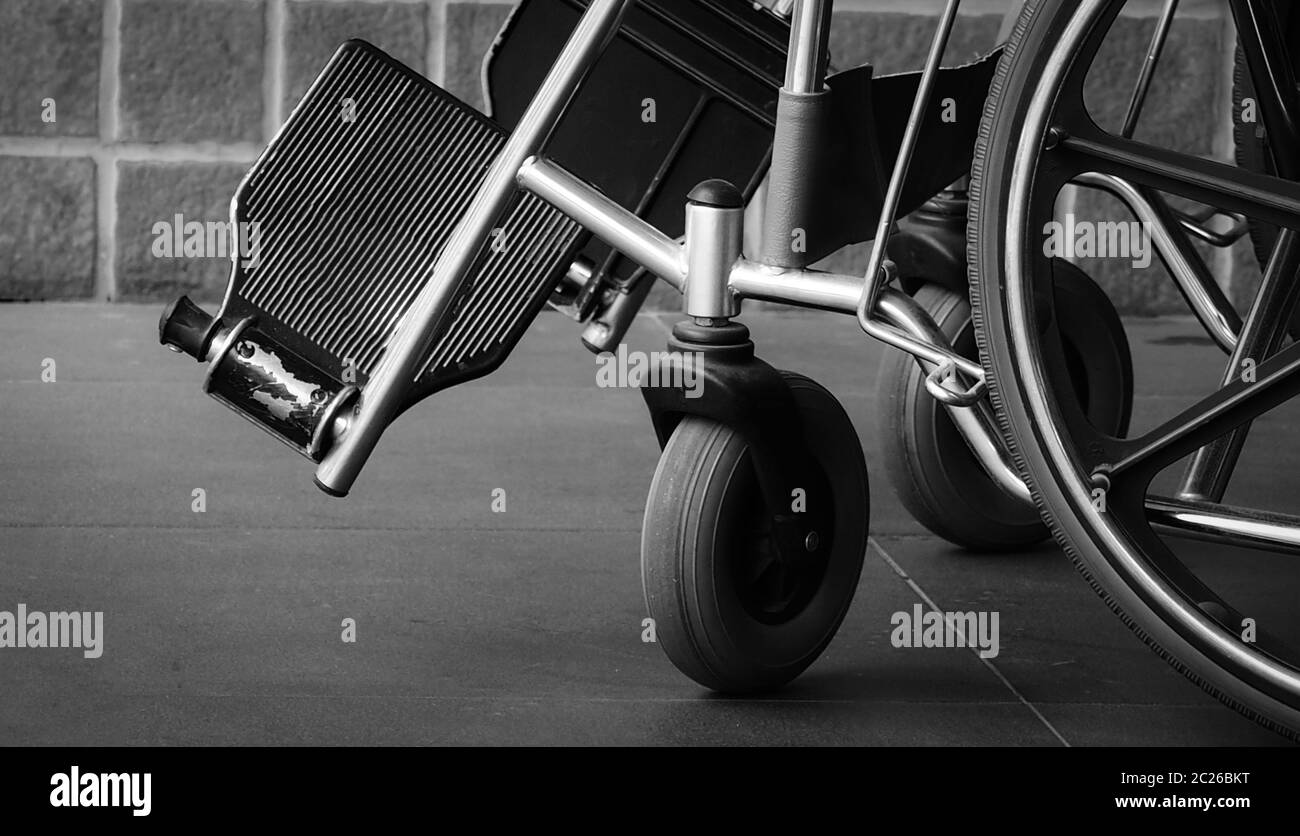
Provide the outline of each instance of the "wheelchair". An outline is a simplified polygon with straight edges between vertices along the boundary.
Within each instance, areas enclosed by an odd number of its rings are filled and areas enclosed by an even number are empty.
[[[1279,555],[1300,553],[1300,517],[1264,508],[1269,491],[1246,492],[1253,505],[1223,501],[1252,425],[1300,392],[1300,319],[1295,309],[1300,253],[1300,89],[1296,84],[1300,14],[1276,0],[1230,0],[1238,66],[1232,113],[1206,115],[1233,127],[1233,161],[1163,147],[1142,118],[1180,4],[1164,0],[1123,108],[1089,102],[1089,74],[1106,63],[1107,35],[1122,22],[1123,0],[1027,0],[998,48],[963,66],[943,66],[961,0],[946,1],[922,71],[878,76],[870,65],[837,70],[830,49],[833,0],[522,0],[484,61],[485,114],[361,40],[342,45],[243,180],[231,204],[232,221],[261,228],[256,260],[233,253],[230,286],[215,316],[182,296],[161,317],[161,343],[207,364],[204,390],[313,462],[318,487],[345,497],[391,421],[425,397],[496,370],[547,305],[576,319],[589,351],[614,352],[656,281],[681,292],[683,316],[642,393],[662,452],[649,489],[640,548],[645,601],[666,655],[690,679],[727,695],[771,691],[793,680],[827,648],[850,606],[869,543],[868,467],[852,421],[832,393],[808,377],[763,363],[740,317],[746,299],[854,316],[865,335],[888,345],[876,395],[886,476],[905,507],[934,534],[973,552],[1021,549],[1054,536],[1099,595],[1144,642],[1209,694],[1284,736],[1300,736],[1300,666],[1280,624],[1259,624],[1233,585],[1219,583],[1198,544]],[[1224,357],[1201,398],[1153,427],[1136,428],[1136,375],[1124,324],[1102,285],[1046,238],[1066,194],[1108,194],[1134,219],[1195,320]],[[1264,275],[1249,305],[1239,312],[1213,276],[1220,252],[1248,239]],[[825,257],[855,243],[870,247],[862,275],[817,269]],[[1127,225],[1105,231],[1116,245]]]

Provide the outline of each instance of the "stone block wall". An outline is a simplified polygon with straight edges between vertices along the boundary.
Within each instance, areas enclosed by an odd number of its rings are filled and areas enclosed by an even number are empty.
[[[350,36],[368,39],[471,103],[480,104],[480,60],[512,6],[506,3],[463,0],[2,0],[0,9],[0,255],[0,300],[162,301],[185,291],[209,301],[219,298],[229,266],[223,257],[167,258],[156,254],[154,224],[175,219],[224,222],[236,183],[335,47]],[[1215,116],[1231,106],[1232,29],[1217,3],[1192,0],[1176,25],[1139,135],[1196,153],[1228,158],[1233,150],[1226,121]],[[883,73],[919,69],[941,4],[938,0],[839,0],[833,47],[837,67],[870,61]],[[1103,122],[1119,119],[1152,28],[1158,4],[1143,0],[1121,22],[1107,56],[1106,70],[1089,86],[1089,103]],[[1149,314],[1182,309],[1177,293],[1157,264],[1138,275],[1114,258],[1083,265],[1105,285],[1125,313]],[[949,64],[965,61],[994,46],[1007,3],[1001,0],[967,2],[949,52]],[[1239,296],[1253,289],[1259,272],[1243,244],[1230,252],[1206,252],[1230,291]],[[1065,197],[1062,208],[1080,219],[1118,219],[1122,212],[1106,198],[1083,192]],[[865,260],[861,246],[831,259],[837,269],[859,270]]]

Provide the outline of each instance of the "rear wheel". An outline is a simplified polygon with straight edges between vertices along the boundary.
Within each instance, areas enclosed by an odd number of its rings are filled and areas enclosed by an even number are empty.
[[[1068,390],[1053,384],[1067,363],[1057,322],[1064,303],[1046,279],[1052,268],[1042,237],[1063,187],[1089,172],[1123,178],[1155,202],[1171,194],[1296,229],[1300,226],[1300,186],[1113,134],[1097,126],[1084,103],[1084,80],[1124,3],[1113,0],[1030,0],[1019,20],[991,88],[973,167],[970,239],[974,314],[991,395],[1009,444],[1061,544],[1102,597],[1146,643],[1204,690],[1264,725],[1294,738],[1300,729],[1300,654],[1296,650],[1291,562],[1270,561],[1262,588],[1250,592],[1227,559],[1246,560],[1244,546],[1293,552],[1300,543],[1300,516],[1223,505],[1221,489],[1207,501],[1192,499],[1186,460],[1207,445],[1221,443],[1300,391],[1300,346],[1277,350],[1294,299],[1286,299],[1296,282],[1297,251],[1280,240],[1273,252],[1277,297],[1254,323],[1261,351],[1250,355],[1252,375],[1238,379],[1234,360],[1205,368],[1210,395],[1142,434],[1115,435],[1090,422]],[[1226,536],[1236,551],[1202,550],[1191,537]],[[1292,490],[1265,486],[1251,496],[1284,499]],[[1171,477],[1183,484],[1171,498],[1154,489]]]

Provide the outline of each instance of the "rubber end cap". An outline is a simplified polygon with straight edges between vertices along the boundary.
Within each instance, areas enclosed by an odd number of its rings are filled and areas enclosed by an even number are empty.
[[[675,324],[672,330],[672,337],[679,342],[704,346],[739,346],[750,343],[750,332],[742,323],[730,322],[720,325],[707,326],[698,324],[690,320],[684,320]]]
[[[744,207],[744,199],[740,191],[728,181],[719,179],[710,179],[700,183],[689,193],[688,199],[692,204],[727,209],[739,209]]]
[[[204,359],[215,319],[186,296],[182,296],[166,307],[161,315],[159,323],[159,343],[184,353],[200,361]]]
[[[322,483],[318,478],[313,477],[313,482],[318,488],[331,497],[340,498],[344,498],[348,495],[348,491],[339,491]]]

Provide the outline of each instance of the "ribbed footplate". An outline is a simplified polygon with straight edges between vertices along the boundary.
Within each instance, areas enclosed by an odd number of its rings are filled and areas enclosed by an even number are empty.
[[[491,120],[369,44],[349,40],[337,52],[243,180],[233,201],[234,220],[255,230],[256,247],[236,257],[229,291],[219,317],[228,324],[255,315],[259,330],[335,379],[363,387],[438,257],[506,136]],[[505,213],[492,241],[458,291],[449,322],[444,322],[412,387],[408,403],[460,381],[489,372],[505,358],[568,267],[584,233],[576,224],[532,196],[520,195]]]

